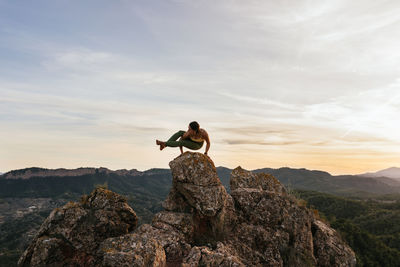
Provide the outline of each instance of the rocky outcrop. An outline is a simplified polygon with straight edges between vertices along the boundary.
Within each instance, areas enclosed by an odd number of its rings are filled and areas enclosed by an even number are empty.
[[[331,228],[322,222],[318,220],[314,220],[312,226],[313,237],[314,247],[314,252],[319,266],[339,266],[344,267],[349,265],[346,263],[350,261],[349,256],[353,256],[354,252],[346,245],[342,242],[336,232]]]
[[[95,200],[97,194],[114,194],[109,191],[94,192],[87,200],[87,207],[80,204],[70,204],[61,209],[63,216],[57,217],[57,210],[47,219],[37,237],[20,260],[20,264],[42,265],[49,264],[57,265],[116,266],[298,266],[355,266],[355,256],[353,251],[343,242],[335,231],[315,217],[314,213],[288,194],[283,186],[273,176],[266,174],[255,174],[239,167],[233,170],[231,177],[231,194],[228,194],[217,176],[215,167],[210,158],[203,154],[186,152],[170,162],[173,179],[173,186],[163,206],[165,210],[156,214],[151,224],[145,224],[133,230],[135,223],[130,219],[133,212],[116,205],[110,206],[106,196]],[[114,213],[95,217],[96,212],[103,210]],[[100,222],[106,223],[111,228],[98,227]],[[87,214],[92,214],[93,222],[86,219]]]
[[[121,236],[134,230],[137,224],[137,217],[133,209],[129,206],[124,198],[117,194],[108,190],[99,188],[93,191],[90,196],[84,196],[80,203],[74,202],[70,202],[61,208],[54,209],[42,225],[33,241],[21,257],[19,261],[19,266],[46,266],[48,265],[93,266],[97,264],[97,251],[100,244],[109,237]]]

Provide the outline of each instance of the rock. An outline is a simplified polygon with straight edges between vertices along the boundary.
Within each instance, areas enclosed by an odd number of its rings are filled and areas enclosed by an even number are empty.
[[[189,205],[188,205],[186,201],[183,197],[177,190],[173,185],[167,197],[162,204],[163,208],[168,211],[183,212],[191,213],[194,209]]]
[[[191,214],[193,222],[193,239],[195,243],[201,245],[209,243],[214,243],[224,238],[235,219],[233,201],[231,197],[226,191],[218,177],[214,164],[210,158],[202,153],[196,153],[186,152],[170,162],[171,171],[173,178],[171,191],[164,203],[164,208],[172,212],[182,212]]]
[[[139,227],[136,232],[146,237],[147,236],[153,237],[159,240],[164,249],[166,254],[166,258],[168,265],[175,265],[180,263],[185,256],[190,252],[191,246],[187,240],[184,234],[180,232],[167,227],[158,228],[148,225],[144,225]]]
[[[321,221],[317,220],[314,220],[312,226],[314,244],[314,248],[315,256],[317,260],[318,266],[337,266],[335,267],[356,266],[355,253],[342,241],[338,235],[335,230],[329,227]]]
[[[97,189],[80,203],[71,203],[53,212],[42,226],[37,237],[20,259],[20,266],[66,265],[71,266],[180,266],[184,267],[203,266],[356,266],[355,254],[340,238],[335,231],[315,217],[314,213],[307,208],[291,195],[287,194],[283,185],[270,174],[255,174],[239,167],[233,170],[231,177],[231,195],[227,194],[217,175],[215,167],[210,158],[200,153],[187,152],[170,162],[173,179],[171,191],[164,203],[165,210],[155,214],[151,225],[145,224],[135,229],[137,221],[133,211],[120,196],[107,190]]]
[[[264,174],[255,174],[238,167],[232,171],[231,180],[231,194],[234,200],[238,221],[230,242],[247,265],[254,265],[258,264],[272,266],[321,266],[320,256],[313,253],[322,245],[316,241],[311,228],[315,220],[312,212],[304,206],[298,204],[296,199],[286,194],[286,190],[273,176]],[[346,257],[355,260],[354,253],[347,253],[352,250],[342,241],[336,238],[330,240],[333,244],[348,248],[342,251],[346,256],[338,260],[347,266],[354,266],[354,262],[345,260]],[[332,255],[339,255],[336,250]],[[326,249],[322,248],[325,253],[329,253]]]
[[[211,248],[205,246],[199,247],[193,247],[189,254],[183,261],[181,266],[184,267],[200,266],[215,267],[219,266],[226,267],[243,267],[247,266],[243,264],[237,256],[232,255],[232,251],[227,247],[223,243],[219,242],[215,250]]]
[[[103,254],[102,266],[133,266],[140,267],[144,266],[155,267],[159,267],[166,266],[166,257],[164,249],[160,242],[152,236],[151,238],[143,235],[133,234],[127,234],[120,237],[110,238],[103,242],[100,247],[100,253]]]
[[[239,166],[232,171],[230,182],[230,186],[231,190],[235,190],[239,188],[251,188],[258,189],[271,192],[279,195],[286,194],[286,190],[284,187],[276,178],[269,174],[261,173],[253,173],[249,171],[244,170]]]
[[[21,266],[57,265],[61,263],[68,265],[95,265],[96,261],[96,251],[101,242],[107,238],[122,235],[134,230],[137,224],[137,217],[135,213],[123,197],[117,194],[108,190],[99,188],[93,191],[90,196],[83,198],[81,203],[71,202],[60,208],[54,209],[40,228],[37,235],[33,240],[31,244],[23,254],[17,264]]]
[[[196,210],[197,213],[207,216],[214,216],[223,208],[228,197],[228,195],[217,175],[216,169],[210,158],[204,154],[198,153],[185,152],[174,160],[170,162],[170,166],[173,178],[173,189],[170,193],[165,202],[164,207],[171,211],[186,211],[188,206]],[[171,203],[178,204],[178,205],[171,205]]]
[[[192,242],[194,233],[195,227],[192,215],[187,213],[181,213],[173,212],[163,211],[156,214],[153,218],[152,225],[156,228],[167,231],[175,231],[183,234],[184,238],[187,242]]]

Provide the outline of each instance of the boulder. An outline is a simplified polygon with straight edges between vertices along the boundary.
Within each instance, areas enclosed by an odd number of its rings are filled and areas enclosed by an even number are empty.
[[[82,265],[87,266],[96,264],[96,252],[98,247],[102,241],[108,238],[123,235],[135,229],[138,220],[136,214],[123,197],[109,190],[98,188],[88,196],[83,197],[80,203],[74,202],[69,202],[64,207],[54,209],[42,225],[33,241],[21,257],[18,263],[19,266],[69,265],[75,266]]]
[[[198,214],[211,217],[214,216],[223,209],[228,198],[228,195],[224,187],[218,177],[214,164],[210,158],[204,154],[198,153],[185,152],[169,163],[173,178],[173,187],[165,202],[164,206],[167,210],[174,211],[188,211],[188,207],[194,209]]]
[[[273,176],[269,174],[263,173],[254,173],[243,169],[239,166],[233,170],[231,174],[230,185],[231,190],[235,190],[241,188],[250,188],[257,189],[270,192],[279,195],[285,195],[286,191],[285,187]]]
[[[218,242],[217,246],[214,250],[211,248],[206,246],[196,247],[198,246],[193,247],[187,256],[183,260],[181,266],[184,267],[200,266],[215,267],[221,266],[222,267],[246,267],[237,256],[234,256],[230,248],[226,246],[222,243]]]
[[[118,237],[108,239],[101,244],[99,251],[102,255],[103,261],[100,263],[104,266],[131,266],[140,267],[144,266],[155,267],[161,267],[166,266],[166,257],[164,248],[158,240],[158,237],[141,235],[134,233],[132,234],[128,234]]]
[[[283,185],[271,175],[251,172],[238,167],[231,172],[231,194],[234,200],[237,219],[237,225],[234,229],[233,238],[230,242],[247,265],[288,266],[327,266],[321,259],[327,255],[339,257],[338,261],[345,266],[355,266],[355,259],[354,252],[341,240],[321,230],[316,225],[321,225],[316,220],[313,213],[294,197],[287,194]],[[334,246],[343,248],[340,252]],[[319,242],[324,237],[325,241]],[[323,243],[327,247],[321,247]],[[334,230],[326,226],[327,229]],[[330,243],[335,246],[327,245]]]
[[[356,260],[355,253],[345,244],[343,242],[335,230],[331,228],[321,221],[316,219],[312,222],[312,227],[314,246],[314,250],[315,256],[317,260],[318,266],[333,266],[337,267],[354,266],[356,265]]]

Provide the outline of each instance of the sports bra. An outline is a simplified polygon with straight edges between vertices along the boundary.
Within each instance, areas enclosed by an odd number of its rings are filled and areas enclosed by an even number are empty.
[[[191,140],[195,142],[199,142],[199,143],[204,141],[204,139],[202,138],[198,138],[190,137]]]

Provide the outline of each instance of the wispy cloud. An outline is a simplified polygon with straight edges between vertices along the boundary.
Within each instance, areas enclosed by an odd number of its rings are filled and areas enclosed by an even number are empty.
[[[282,146],[298,144],[302,143],[303,142],[296,141],[278,142],[267,142],[254,140],[242,139],[226,139],[222,140],[227,144],[232,145],[253,145],[272,146]]]
[[[237,94],[233,94],[228,92],[218,92],[216,93],[222,96],[231,98],[241,103],[246,102],[247,102],[251,104],[259,104],[264,106],[267,108],[272,106],[275,108],[280,108],[292,110],[296,110],[300,107],[283,102],[275,101],[271,99],[264,98],[260,98],[244,95]]]
[[[0,154],[0,160],[7,165],[6,170],[28,163],[65,162],[56,153],[69,155],[71,165],[106,163],[111,167],[167,166],[168,158],[174,155],[172,150],[154,156],[154,138],[167,138],[177,130],[186,129],[188,121],[197,120],[210,132],[213,152],[220,162],[233,165],[244,159],[250,168],[263,167],[267,164],[325,168],[339,172],[374,166],[395,165],[400,155],[398,119],[400,103],[398,78],[400,74],[398,36],[400,4],[396,1],[324,1],[314,2],[306,0],[281,2],[252,0],[246,1],[180,1],[129,1],[74,4],[57,1],[41,3],[41,8],[32,13],[34,4],[17,5],[14,1],[0,1],[0,123],[6,130],[1,132],[0,146],[8,148],[8,154]],[[87,160],[73,152],[74,145]],[[121,162],[137,165],[121,166]]]

